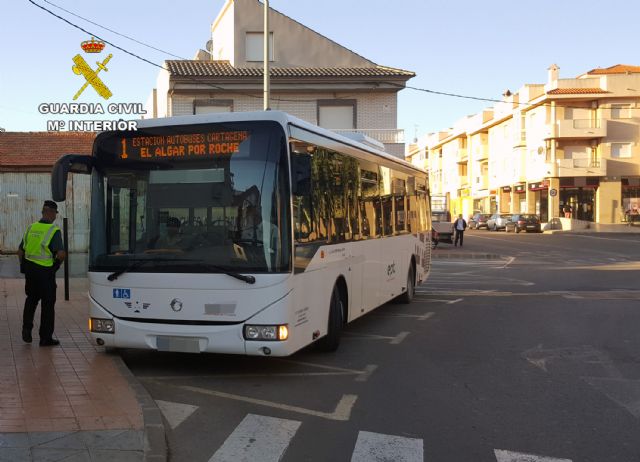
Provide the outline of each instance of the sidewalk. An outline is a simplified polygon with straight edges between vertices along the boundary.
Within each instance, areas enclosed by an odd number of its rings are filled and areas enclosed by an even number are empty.
[[[16,278],[0,279],[0,400],[0,461],[119,461],[166,460],[166,447],[161,415],[155,403],[126,367],[119,356],[106,354],[102,348],[93,344],[88,333],[87,279],[71,278],[69,302],[64,300],[63,280],[58,279],[58,294],[55,335],[62,344],[57,347],[39,347],[38,342],[39,307],[36,313],[33,343],[27,344],[21,340],[22,311],[24,300],[24,279]]]

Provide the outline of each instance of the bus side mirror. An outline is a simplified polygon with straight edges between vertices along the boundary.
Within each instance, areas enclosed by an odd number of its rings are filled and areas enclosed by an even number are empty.
[[[52,197],[54,201],[59,202],[65,201],[66,197],[66,192],[68,172],[84,174],[91,174],[94,164],[94,160],[93,156],[70,154],[62,157],[56,161],[52,170],[51,183]]]
[[[292,178],[292,186],[293,190],[292,192],[294,196],[308,196],[311,191],[311,154],[302,154],[296,153],[291,156]]]

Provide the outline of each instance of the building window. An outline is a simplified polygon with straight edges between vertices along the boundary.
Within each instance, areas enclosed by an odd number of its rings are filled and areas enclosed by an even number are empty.
[[[630,104],[611,104],[611,119],[623,119],[630,118]]]
[[[357,104],[356,100],[348,100],[318,100],[317,104],[318,118],[318,125],[324,128],[331,129],[335,129],[352,130],[357,128],[356,119],[357,115],[356,112]]]
[[[611,158],[631,158],[631,143],[611,143]]]
[[[246,61],[263,61],[264,37],[263,32],[247,32],[246,35],[245,52],[246,56],[245,57]],[[274,37],[273,32],[269,32],[269,61],[274,61]]]
[[[233,112],[233,100],[222,100],[208,99],[206,100],[195,100],[194,103],[193,114],[221,113],[222,112]]]

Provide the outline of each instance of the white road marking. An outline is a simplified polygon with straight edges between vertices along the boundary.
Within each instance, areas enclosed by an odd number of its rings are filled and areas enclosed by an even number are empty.
[[[182,385],[184,386],[172,386],[183,390],[228,399],[255,404],[278,409],[323,418],[330,420],[345,421],[349,420],[351,411],[358,397],[357,395],[346,394],[342,396],[334,411],[330,413],[299,407],[271,401],[259,399],[197,387]],[[166,386],[166,383],[162,385]]]
[[[430,299],[421,298],[418,300],[422,303],[447,303],[451,301],[452,300],[446,299]],[[426,296],[431,294],[431,292],[424,291],[426,292],[416,292],[416,296]]]
[[[332,371],[347,372],[355,374],[362,374],[364,371],[339,367],[302,361],[293,360],[289,359],[278,358],[274,358],[271,360],[275,361],[301,365],[324,369]]]
[[[514,452],[503,450],[495,449],[494,452],[497,462],[572,462],[572,459],[555,458],[530,454]]]
[[[198,407],[193,405],[178,403],[159,400],[155,400],[159,408],[172,429],[176,428],[196,411]]]
[[[280,460],[300,426],[302,422],[298,421],[248,414],[211,458],[208,462],[253,462],[257,461],[276,462]]]
[[[399,344],[408,336],[410,332],[400,332],[396,337],[396,338],[391,341],[390,344]]]
[[[640,244],[640,241],[632,239],[609,238],[603,237],[593,236],[589,236],[582,234],[576,234],[571,236],[574,237],[578,237],[582,238],[591,239],[605,240],[618,241],[633,244]]]
[[[365,368],[365,372],[364,372],[356,377],[355,381],[362,382],[366,382],[373,372],[377,369],[378,365],[367,365]]]
[[[352,332],[344,332],[343,334],[345,338],[352,339],[365,339],[386,340],[390,340],[389,344],[398,344],[402,342],[409,334],[409,332],[400,332],[396,337],[384,336],[375,334],[371,334]]]
[[[416,318],[421,321],[428,319],[436,313],[432,312],[428,312],[422,315],[417,314],[399,313],[383,313],[372,315],[370,316],[375,317],[389,317],[410,318]]]
[[[636,418],[640,418],[640,380],[632,380],[617,378],[583,377],[583,379],[593,387],[603,393],[611,400],[625,409]]]
[[[517,258],[513,256],[511,256],[506,264],[500,267],[495,267],[498,269],[506,269],[508,265],[509,265]]]
[[[456,303],[460,302],[464,300],[463,298],[460,298],[446,302],[446,304],[451,305],[452,305]]]
[[[354,451],[352,455],[351,462],[384,462],[388,461],[401,462],[423,462],[424,458],[423,449],[423,440],[369,432],[364,431],[360,431],[356,443]]]

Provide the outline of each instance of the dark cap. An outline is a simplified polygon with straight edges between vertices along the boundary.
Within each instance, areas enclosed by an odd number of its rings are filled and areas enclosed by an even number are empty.
[[[169,217],[167,220],[167,226],[180,227],[181,225],[181,223],[179,219],[175,217]]]
[[[43,206],[54,210],[55,210],[57,213],[58,209],[57,203],[51,200],[45,200]]]

